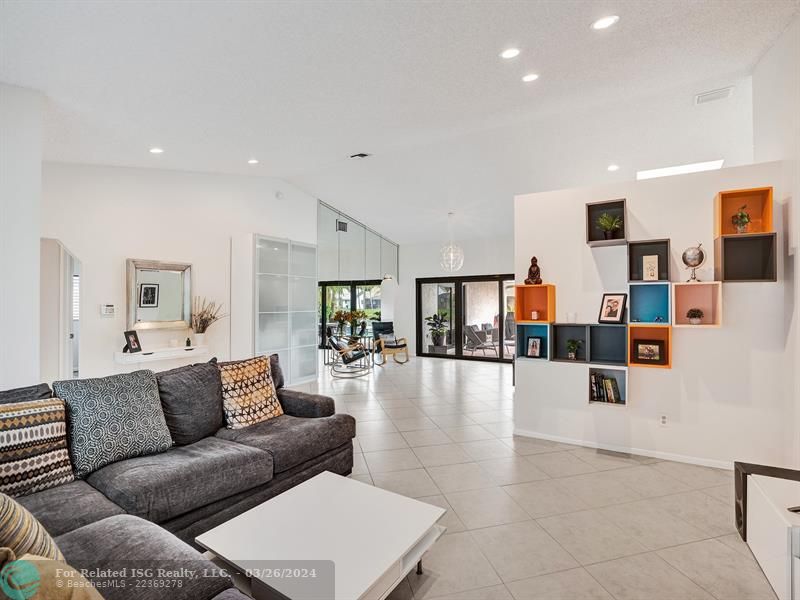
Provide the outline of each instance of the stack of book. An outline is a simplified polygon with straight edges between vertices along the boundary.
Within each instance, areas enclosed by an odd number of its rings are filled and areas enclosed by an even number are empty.
[[[625,403],[621,395],[616,378],[612,377],[608,377],[600,373],[590,373],[591,398],[593,402]]]

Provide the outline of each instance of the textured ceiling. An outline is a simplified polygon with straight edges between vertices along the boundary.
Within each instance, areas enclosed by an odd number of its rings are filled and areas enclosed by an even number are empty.
[[[668,90],[687,89],[697,82],[732,79],[747,73],[798,11],[798,0],[634,0],[487,2],[349,1],[258,2],[182,1],[73,2],[68,0],[12,2],[0,1],[0,81],[42,90],[50,99],[46,125],[46,159],[63,161],[280,176],[313,186],[310,191],[331,202],[319,173],[348,172],[348,156],[359,151],[388,156],[438,144],[455,137],[640,97],[657,97]],[[592,20],[609,13],[623,17],[617,27],[597,33],[589,28]],[[502,61],[497,53],[512,44],[523,51],[517,59]],[[542,75],[536,83],[521,84],[520,77],[531,70]],[[146,149],[157,144],[167,150],[162,156],[151,156]],[[409,232],[387,231],[388,235],[401,239]],[[256,167],[245,164],[252,155],[261,161]],[[412,181],[415,173],[393,173]]]

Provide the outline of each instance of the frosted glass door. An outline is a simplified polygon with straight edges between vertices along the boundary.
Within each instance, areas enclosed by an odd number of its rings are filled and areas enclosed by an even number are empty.
[[[256,312],[255,355],[278,353],[289,361],[289,257],[290,247],[289,242],[258,237],[256,241],[256,298]]]

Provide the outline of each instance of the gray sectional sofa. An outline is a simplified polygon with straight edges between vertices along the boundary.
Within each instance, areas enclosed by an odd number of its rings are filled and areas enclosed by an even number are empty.
[[[161,598],[180,600],[232,600],[245,597],[235,590],[229,577],[214,571],[214,566],[193,545],[196,536],[326,470],[346,476],[352,471],[355,421],[350,415],[336,414],[332,398],[285,389],[276,355],[271,358],[274,379],[284,415],[241,429],[225,429],[222,420],[222,396],[208,376],[207,362],[158,374],[161,400],[170,432],[177,445],[163,452],[112,462],[82,479],[17,498],[53,536],[68,563],[77,568],[90,570],[89,578],[107,600],[153,600]],[[131,569],[184,568],[206,575],[182,578],[180,587],[161,588],[143,586]],[[0,393],[0,403],[27,400],[51,395],[47,384]],[[103,569],[117,569],[128,567],[128,576],[106,578]],[[180,385],[162,385],[171,375]],[[215,431],[207,431],[210,423],[220,425]]]

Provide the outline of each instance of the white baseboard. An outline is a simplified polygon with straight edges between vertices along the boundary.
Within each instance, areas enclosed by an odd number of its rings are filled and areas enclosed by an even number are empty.
[[[695,457],[678,454],[635,448],[604,444],[582,440],[574,439],[515,428],[513,433],[518,436],[536,438],[556,442],[616,452],[633,454],[666,460],[729,470],[733,470],[733,463],[725,461]]]

